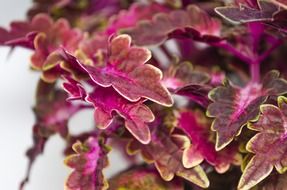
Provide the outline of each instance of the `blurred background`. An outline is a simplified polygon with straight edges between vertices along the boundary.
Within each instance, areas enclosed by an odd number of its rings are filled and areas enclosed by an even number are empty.
[[[0,162],[0,185],[1,189],[10,190],[14,190],[19,189],[20,181],[24,178],[27,166],[28,160],[25,155],[26,150],[32,145],[32,127],[34,123],[34,117],[31,109],[34,104],[34,95],[37,82],[39,78],[39,73],[29,70],[29,61],[31,52],[22,48],[15,48],[12,53],[8,47],[0,47],[0,111],[0,125],[1,129],[0,136],[0,147],[1,151]],[[32,170],[30,181],[24,190],[62,190],[65,179],[71,170],[64,165],[62,152],[64,148],[64,144],[59,136],[54,136],[48,142],[44,154],[37,159]],[[26,12],[32,4],[32,0],[10,0],[0,4],[0,26],[8,28],[10,22],[14,20],[21,20],[25,19]],[[92,126],[92,111],[86,111],[75,116],[72,120],[70,124],[72,132],[77,132],[77,130],[84,130]],[[117,151],[113,150],[110,154],[110,167],[105,172],[107,176],[111,176],[117,171],[127,168],[127,164]]]

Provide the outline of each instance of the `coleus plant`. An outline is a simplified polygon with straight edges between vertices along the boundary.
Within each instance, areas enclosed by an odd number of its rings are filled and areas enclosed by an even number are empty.
[[[32,50],[31,69],[40,72],[34,110],[36,120],[33,129],[33,146],[26,152],[29,159],[27,175],[19,187],[23,190],[29,178],[32,166],[38,155],[42,154],[49,138],[53,135],[59,134],[66,143],[65,162],[72,170],[64,185],[66,190],[102,190],[107,189],[130,190],[138,189],[157,190],[211,189],[226,190],[241,189],[282,190],[287,188],[287,87],[286,45],[287,22],[287,0],[233,0],[229,1],[171,0],[156,1],[114,0],[35,0],[26,20],[11,23],[10,29],[0,28],[0,45],[16,48],[20,46]],[[94,110],[94,127],[88,132],[77,134],[69,133],[69,122],[73,115],[85,109]],[[108,157],[113,148],[120,148],[130,164],[130,168],[109,178],[105,177],[103,170],[109,166]]]

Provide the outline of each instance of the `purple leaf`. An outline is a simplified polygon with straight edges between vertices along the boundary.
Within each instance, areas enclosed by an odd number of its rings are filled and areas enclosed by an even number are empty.
[[[260,108],[261,113],[257,122],[249,124],[248,127],[252,130],[259,131],[256,135],[250,139],[246,146],[247,150],[255,154],[251,159],[244,170],[243,174],[238,185],[239,189],[248,189],[254,186],[267,177],[272,171],[274,167],[281,174],[286,173],[287,163],[287,132],[286,128],[287,110],[287,99],[281,95],[278,99],[278,107],[270,104],[261,105]]]
[[[43,71],[42,78],[44,80],[47,82],[53,82],[64,72],[58,66],[61,60],[58,55],[57,51],[60,47],[64,48],[68,51],[73,52],[77,49],[80,42],[83,38],[82,32],[77,29],[72,29],[69,24],[68,21],[62,18],[54,22],[51,17],[45,14],[40,14],[33,17],[32,21],[22,22],[16,22],[11,24],[11,30],[9,31],[3,30],[5,29],[0,30],[0,43],[4,45],[8,45],[12,47],[17,46],[22,46],[34,49],[34,52],[31,58],[31,65],[33,69]]]
[[[73,145],[73,149],[75,152],[75,154],[68,156],[65,160],[65,164],[70,167],[74,169],[72,173],[71,173],[66,181],[65,186],[65,190],[104,190],[108,189],[108,183],[103,174],[102,171],[108,165],[108,161],[107,154],[109,152],[108,148],[104,145],[97,139],[93,137],[89,137],[84,143],[78,141]]]
[[[127,147],[128,154],[135,154],[140,151],[144,160],[148,163],[154,163],[157,169],[161,176],[164,180],[169,181],[173,179],[175,175],[183,178],[201,187],[206,188],[209,186],[209,182],[205,173],[203,169],[198,165],[188,169],[183,166],[182,159],[183,151],[190,143],[187,137],[182,135],[174,134],[169,134],[164,126],[161,127],[157,126],[152,133],[152,139],[150,143],[146,145],[141,144],[133,140],[130,141]]]
[[[139,22],[137,26],[129,29],[123,30],[122,33],[126,33],[130,35],[133,39],[135,44],[140,45],[154,45],[162,43],[169,38],[190,38],[198,41],[211,42],[217,42],[221,40],[220,36],[221,25],[219,21],[213,18],[209,17],[209,15],[195,5],[191,5],[185,10],[176,10],[168,14],[164,13],[159,13],[153,17],[152,21],[145,21]]]
[[[163,82],[173,93],[179,95],[188,97],[191,100],[205,107],[207,107],[209,101],[208,97],[208,93],[211,89],[211,87],[206,84],[206,83],[210,81],[210,77],[207,73],[194,70],[192,64],[189,62],[183,62],[181,63],[174,65],[176,66],[171,66],[169,70],[165,73],[165,76]]]
[[[150,132],[147,123],[154,121],[154,116],[150,109],[141,102],[137,102],[133,103],[126,100],[119,95],[111,88],[106,88],[98,87],[92,93],[87,96],[86,100],[92,103],[95,107],[95,115],[94,113],[95,120],[100,128],[104,129],[108,127],[111,123],[113,119],[112,111],[115,111],[122,117],[125,119],[125,126],[131,134],[133,134],[135,138],[137,138],[141,143],[146,144],[150,142]]]
[[[87,96],[87,94],[84,88],[76,81],[69,77],[65,77],[65,78],[67,82],[64,82],[63,85],[63,89],[69,94],[69,98],[67,98],[68,101],[77,100],[85,100],[85,99]]]
[[[201,85],[192,84],[185,86],[186,87],[179,88],[174,92],[175,94],[187,97],[192,101],[193,101],[204,107],[206,107],[209,105],[210,101],[208,98],[208,94],[211,89],[211,87],[207,85]]]
[[[156,3],[152,3],[148,5],[136,3],[132,4],[128,10],[124,10],[120,11],[118,15],[114,17],[112,17],[109,21],[108,26],[105,32],[107,35],[111,35],[116,33],[121,29],[133,27],[141,20],[151,20],[153,16],[159,12],[167,12],[168,10],[167,8]]]
[[[136,102],[131,102],[122,97],[112,88],[104,88],[100,86],[94,86],[93,92],[86,95],[83,87],[77,82],[71,79],[64,84],[65,89],[70,95],[70,99],[84,99],[88,102],[93,104],[95,108],[94,117],[98,127],[102,129],[106,129],[112,122],[114,118],[113,112],[115,111],[120,116],[125,119],[125,126],[132,135],[136,138],[142,143],[146,144],[150,142],[150,132],[147,123],[154,121],[154,115],[148,107],[144,105],[142,101]]]
[[[270,175],[255,187],[259,190],[284,190],[284,189],[287,185],[287,174],[276,174],[274,173]]]
[[[238,146],[233,146],[229,147],[221,151],[217,152],[214,147],[214,143],[211,139],[212,134],[210,134],[209,126],[211,122],[199,111],[196,112],[186,111],[180,113],[179,121],[178,127],[184,130],[189,137],[192,143],[185,150],[183,154],[183,163],[185,167],[191,167],[200,164],[204,160],[205,160],[214,167],[217,172],[222,173],[226,172],[232,164],[238,165],[241,164],[241,156],[237,152]]]
[[[208,106],[207,113],[208,117],[215,117],[211,129],[217,132],[216,150],[221,150],[231,142],[236,136],[240,135],[241,130],[244,125],[249,121],[255,119],[259,112],[259,106],[266,101],[269,96],[275,95],[279,95],[283,94],[287,92],[287,81],[279,77],[279,72],[275,71],[271,71],[263,78],[262,83],[248,83],[245,87],[241,88],[234,85],[228,82],[224,86],[218,87],[214,89],[209,93],[209,97],[213,102]]]
[[[218,7],[214,10],[225,19],[235,24],[251,22],[264,21],[272,21],[273,19],[274,14],[275,14],[279,11],[279,7],[270,2],[264,0],[260,0],[258,1],[259,9],[250,7],[242,4],[238,5],[241,7],[228,7],[230,6],[224,7]]]
[[[118,174],[111,179],[109,181],[110,189],[127,189],[131,190],[135,189],[144,190],[182,190],[184,189],[183,184],[180,180],[174,180],[170,182],[167,182],[161,179],[157,172],[153,169],[146,168],[142,167],[138,167],[122,172]]]
[[[190,62],[186,61],[185,62],[179,63],[173,64],[175,65],[170,66],[169,70],[165,73],[165,76],[163,82],[168,88],[172,89],[176,89],[184,87],[189,85],[194,84],[200,85],[205,84],[210,81],[210,77],[207,73],[195,70]]]
[[[151,57],[151,53],[148,49],[139,47],[131,47],[131,38],[127,35],[120,35],[111,40],[109,48],[109,56],[107,61],[101,65],[95,65],[91,66],[82,64],[80,64],[86,71],[90,76],[93,81],[97,84],[101,86],[106,87],[112,86],[117,92],[130,101],[135,102],[142,98],[146,98],[151,100],[162,105],[169,106],[173,105],[173,101],[170,94],[166,88],[161,84],[162,74],[161,70],[149,64],[145,64]]]

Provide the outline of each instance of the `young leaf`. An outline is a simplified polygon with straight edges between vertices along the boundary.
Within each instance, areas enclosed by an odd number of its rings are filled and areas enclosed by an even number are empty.
[[[194,5],[189,5],[186,11],[182,10],[176,10],[168,14],[164,13],[160,13],[154,16],[151,21],[145,21],[139,22],[137,26],[129,29],[122,30],[122,34],[123,33],[129,34],[137,45],[154,45],[163,43],[166,40],[171,37],[180,38],[190,38],[198,41],[211,42],[217,42],[221,40],[220,36],[221,25],[219,21],[213,18],[209,17],[209,15],[198,7]]]
[[[109,47],[109,57],[107,61],[101,65],[95,65],[91,66],[82,64],[80,63],[83,69],[85,69],[95,83],[101,86],[106,87],[112,86],[116,91],[128,100],[134,102],[138,101],[141,98],[146,98],[151,100],[162,105],[169,106],[173,105],[173,101],[170,94],[166,88],[161,84],[162,74],[161,70],[149,64],[145,64],[151,57],[151,53],[148,49],[139,47],[131,47],[131,40],[130,36],[126,35],[120,35],[111,40]]]
[[[216,151],[214,147],[209,129],[210,123],[206,117],[200,112],[185,111],[180,113],[180,115],[178,123],[178,127],[184,130],[189,137],[192,143],[190,145],[183,153],[183,162],[184,166],[189,168],[199,164],[204,160],[205,160],[210,164],[215,167],[215,169],[218,173],[222,173],[226,172],[229,168],[231,164],[239,165],[241,162],[241,156],[237,152],[238,147],[236,146],[229,147],[219,152]]]
[[[70,96],[66,99],[69,101],[76,100],[85,100],[85,99],[87,96],[87,94],[85,90],[80,84],[80,83],[76,81],[70,77],[66,76],[67,77],[64,77],[67,82],[64,82],[63,84],[63,88],[69,95]]]
[[[140,151],[145,161],[149,163],[154,163],[157,169],[161,176],[164,180],[169,181],[173,179],[175,175],[183,178],[201,187],[206,188],[209,186],[209,182],[205,173],[203,169],[198,165],[188,169],[182,164],[182,160],[183,150],[191,143],[186,136],[166,133],[166,128],[157,126],[152,133],[152,139],[150,143],[146,145],[141,144],[136,141],[132,140],[128,143],[127,150],[129,154],[135,154]]]
[[[221,150],[231,142],[234,138],[240,134],[242,128],[247,122],[256,118],[259,112],[259,106],[266,101],[269,96],[275,95],[279,95],[283,94],[287,92],[287,81],[279,77],[279,72],[275,71],[271,71],[263,78],[262,83],[248,83],[245,87],[241,88],[234,85],[228,82],[225,83],[225,86],[218,87],[214,89],[209,93],[209,97],[213,102],[208,106],[207,113],[208,117],[215,117],[211,129],[217,132],[216,146],[216,150]]]
[[[224,7],[219,7],[215,8],[215,10],[219,15],[231,22],[235,24],[251,22],[264,21],[271,21],[273,20],[273,16],[278,12],[279,12],[279,7],[268,1],[264,0],[260,0],[258,1],[259,9],[247,6],[243,4],[238,5],[241,7],[228,7],[230,6]]]
[[[278,99],[278,107],[270,104],[261,105],[260,108],[261,113],[257,122],[248,124],[248,127],[252,130],[259,131],[254,137],[252,137],[246,146],[247,150],[255,154],[251,159],[244,171],[240,180],[238,187],[240,189],[248,189],[252,187],[257,184],[268,176],[272,171],[274,167],[281,174],[287,171],[287,131],[286,127],[287,111],[287,98],[280,96]]]
[[[73,147],[75,154],[68,156],[65,160],[65,164],[70,167],[74,169],[72,173],[71,173],[66,181],[65,186],[65,190],[104,190],[108,189],[108,183],[103,174],[102,171],[108,164],[108,160],[107,156],[108,150],[99,140],[93,137],[89,137],[84,143],[79,142],[79,141],[74,144]]]
[[[184,87],[178,89],[174,92],[175,94],[187,97],[192,101],[193,101],[204,107],[206,107],[209,105],[210,101],[208,98],[208,94],[211,89],[213,89],[209,86],[207,85],[203,85],[191,84]]]

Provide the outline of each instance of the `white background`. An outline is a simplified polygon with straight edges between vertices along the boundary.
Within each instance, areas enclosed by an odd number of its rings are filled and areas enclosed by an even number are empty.
[[[20,182],[24,177],[28,160],[25,156],[26,149],[32,145],[32,128],[34,121],[34,117],[31,108],[34,102],[34,94],[37,82],[40,74],[29,70],[29,58],[31,54],[28,50],[20,48],[16,48],[8,58],[9,48],[4,47],[0,47],[0,125],[1,129],[0,134],[0,189],[11,190],[17,190]],[[38,158],[33,168],[31,177],[29,182],[25,189],[28,190],[62,190],[64,181],[71,170],[64,166],[62,152],[64,144],[59,137],[55,136],[48,143],[44,155]],[[31,0],[9,0],[4,2],[1,0],[0,13],[0,26],[8,27],[11,20],[23,20],[28,9],[31,5]],[[80,130],[92,125],[92,112],[88,112],[77,115],[71,123],[72,131],[77,131],[80,127]],[[115,172],[126,167],[127,164],[115,149],[111,154],[111,167],[104,172],[109,176]]]

